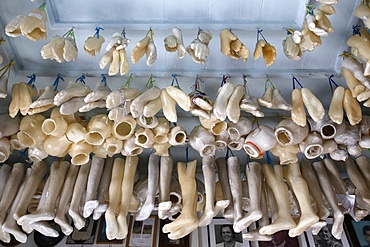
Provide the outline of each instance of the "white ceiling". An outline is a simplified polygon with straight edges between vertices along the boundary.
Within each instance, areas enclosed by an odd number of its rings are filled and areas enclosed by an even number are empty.
[[[335,6],[337,13],[329,17],[336,31],[323,38],[323,45],[305,54],[300,61],[295,62],[288,59],[282,52],[282,42],[285,38],[286,32],[283,28],[301,29],[305,15],[305,4],[313,4],[318,6],[319,2],[304,0],[287,0],[283,1],[269,0],[236,0],[232,1],[198,0],[179,1],[161,0],[156,1],[146,0],[130,0],[126,1],[114,0],[99,1],[83,0],[48,0],[46,7],[48,17],[47,30],[47,40],[31,41],[24,37],[13,38],[5,37],[7,41],[4,48],[8,58],[16,62],[15,71],[17,75],[28,75],[32,73],[44,76],[55,76],[58,72],[65,76],[78,76],[82,73],[92,76],[97,76],[108,71],[99,69],[98,63],[108,40],[114,32],[121,32],[124,27],[128,38],[132,40],[126,51],[130,54],[136,43],[146,35],[147,30],[151,27],[154,32],[154,39],[158,52],[158,60],[150,67],[146,65],[144,59],[135,65],[130,64],[131,72],[138,76],[146,76],[152,74],[159,77],[165,77],[173,73],[192,76],[197,73],[211,77],[218,77],[223,73],[244,73],[250,76],[259,77],[281,75],[320,76],[339,72],[338,67],[341,59],[337,57],[343,50],[347,50],[346,40],[352,33],[351,26],[358,22],[352,14],[355,7],[359,4],[360,0],[352,1],[341,0]],[[271,67],[267,68],[262,58],[256,61],[251,58],[245,63],[240,60],[236,61],[221,54],[220,49],[219,32],[224,28],[230,28],[253,53],[256,41],[257,29],[262,29],[267,41],[277,48],[277,60]],[[163,39],[171,33],[171,28],[176,26],[183,30],[185,47],[196,37],[198,27],[211,32],[213,37],[209,45],[211,52],[205,65],[194,63],[188,55],[182,60],[178,60],[176,54],[166,52],[163,45]],[[72,26],[75,30],[79,52],[77,61],[60,64],[55,61],[43,60],[40,54],[41,47],[45,44],[55,35],[64,35]],[[43,1],[37,1],[0,0],[1,31],[0,36],[3,36],[4,25],[10,21],[19,14],[28,14],[32,9],[41,5]],[[94,58],[86,54],[83,49],[83,44],[87,37],[94,35],[94,29],[98,26],[105,28],[101,33],[106,39],[101,54]]]

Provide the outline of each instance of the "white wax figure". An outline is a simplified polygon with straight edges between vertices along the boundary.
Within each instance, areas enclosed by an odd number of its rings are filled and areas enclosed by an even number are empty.
[[[76,180],[80,167],[81,166],[76,166],[72,165],[69,169],[67,174],[65,180],[60,196],[59,202],[54,220],[56,224],[60,226],[62,232],[67,236],[71,234],[73,230],[73,228],[67,220],[66,217],[66,213],[69,206],[68,205],[71,201]]]
[[[132,195],[135,179],[135,175],[139,159],[139,156],[127,156],[126,158],[124,174],[123,179],[121,186],[122,186],[121,193],[121,203],[119,208],[119,212],[117,218],[118,228],[117,239],[122,239],[126,238],[128,231],[127,218],[126,220],[129,209],[130,203],[130,200],[127,199],[132,197]]]
[[[17,220],[17,223],[23,227],[23,225],[28,225],[36,222],[43,221],[53,220],[55,216],[55,207],[57,198],[59,195],[64,183],[66,174],[70,166],[70,163],[65,161],[56,161],[52,163],[50,170],[50,174],[49,178],[50,182],[47,193],[45,201],[41,207],[31,214],[24,215]]]
[[[368,189],[370,189],[370,166],[368,158],[364,156],[359,156],[361,157],[356,158],[356,163],[366,183]]]
[[[261,188],[260,205],[262,216],[258,221],[259,228],[256,229],[245,233],[243,235],[243,239],[250,241],[271,241],[272,237],[271,235],[260,234],[259,231],[260,228],[269,224],[268,208],[268,204],[266,192],[266,184],[263,180],[263,176],[261,172]]]
[[[357,195],[356,198],[356,204],[361,208],[365,209],[370,210],[370,192],[368,188],[367,187],[366,183],[361,174],[356,164],[352,158],[348,158],[345,162],[345,165],[346,171],[350,179],[355,186],[356,188],[355,194]]]
[[[1,226],[4,222],[7,214],[7,212],[16,196],[18,190],[20,186],[26,170],[24,164],[20,163],[15,163],[10,174],[9,178],[4,190],[3,195],[0,202],[0,224]]]
[[[148,178],[147,197],[144,203],[141,207],[138,213],[135,217],[136,222],[137,221],[143,221],[147,219],[151,214],[154,208],[155,197],[159,186],[159,165],[160,159],[161,157],[154,154],[149,155],[148,168]]]
[[[26,172],[25,176],[18,190],[16,197],[15,197],[10,209],[9,214],[8,214],[4,223],[2,226],[2,231],[6,233],[4,234],[7,235],[12,234],[18,242],[25,243],[27,240],[27,236],[21,229],[14,218],[13,219],[13,214],[15,214],[15,212],[22,196],[24,194],[24,190],[26,186],[26,184],[30,177],[31,172],[31,168],[28,168]],[[9,237],[9,241],[10,243],[10,239]]]
[[[183,200],[182,209],[181,215],[178,217],[171,223],[164,225],[162,229],[163,233],[169,233],[168,236],[171,239],[178,239],[184,237],[190,233],[198,227],[198,219],[196,214],[197,196],[195,177],[196,165],[196,160],[187,163],[177,162],[179,180],[181,188]]]
[[[330,178],[331,183],[335,190],[337,194],[344,194],[348,191],[347,190],[346,186],[339,172],[337,167],[332,159],[328,158],[323,159],[323,163],[329,178]]]
[[[246,166],[246,170],[248,186],[249,190],[250,208],[248,213],[241,219],[237,222],[234,227],[236,232],[240,232],[246,228],[252,223],[258,220],[262,217],[261,204],[260,206],[261,198],[262,176],[261,165],[256,162],[249,162]]]
[[[2,198],[4,190],[5,190],[5,185],[6,185],[10,175],[12,167],[10,165],[6,164],[2,164],[0,171],[0,199]]]
[[[97,197],[99,204],[94,210],[93,214],[93,218],[94,220],[98,220],[101,216],[107,209],[108,208],[109,196],[109,186],[111,181],[114,158],[110,157],[105,160],[105,163],[102,176],[100,181],[98,190],[97,195]]]
[[[94,155],[91,161],[91,166],[90,171],[88,177],[86,195],[84,207],[83,212],[83,216],[84,218],[88,218],[99,205],[99,201],[97,199],[97,194],[105,163],[105,159],[99,157]]]
[[[158,212],[158,216],[161,220],[166,215],[168,210],[170,209],[172,204],[170,198],[170,189],[172,173],[173,165],[173,159],[171,155],[167,156],[161,156],[160,163],[160,170],[159,191],[159,199]]]
[[[223,196],[224,199],[230,201],[229,205],[224,209],[223,213],[223,217],[230,222],[234,222],[234,211],[233,200],[232,196],[229,182],[229,178],[226,165],[226,161],[224,157],[220,157],[216,159],[216,163],[218,172],[218,178],[220,182]]]
[[[243,216],[242,203],[242,187],[240,171],[240,165],[239,160],[238,158],[233,156],[234,157],[229,157],[227,160],[227,164],[229,180],[230,187],[233,201],[234,217],[234,223],[233,228],[236,233],[240,232],[240,229],[236,229],[236,226],[239,221]]]
[[[107,210],[105,214],[106,226],[106,234],[108,239],[111,240],[117,238],[118,232],[118,225],[116,215],[121,198],[121,197],[117,195],[121,195],[122,186],[122,182],[124,174],[125,163],[125,159],[121,158],[114,159],[111,181],[109,188],[109,205]]]
[[[209,225],[212,221],[215,216],[222,210],[228,206],[229,202],[228,200],[222,200],[216,201],[216,166],[214,157],[210,156],[211,157],[202,157],[202,168],[205,186],[206,202],[204,211],[199,220],[199,227],[203,227]]]
[[[17,204],[17,208],[12,216],[16,220],[20,219],[19,218],[27,213],[27,208],[40,183],[41,183],[46,173],[48,168],[45,162],[35,162],[32,166],[32,170],[29,176],[29,177],[24,185],[23,192],[21,195]]]
[[[325,221],[327,217],[328,217],[330,213],[324,202],[325,197],[322,191],[318,180],[313,169],[311,164],[308,159],[304,158],[302,160],[302,175],[305,180],[307,183],[309,190],[311,194],[314,199],[316,206],[316,213],[319,217],[321,221],[322,220]]]
[[[75,184],[72,197],[70,206],[68,212],[72,219],[74,224],[74,227],[79,230],[85,226],[85,219],[80,215],[79,210],[79,206],[83,195],[86,190],[87,182],[89,173],[91,166],[91,161],[87,161],[89,162],[85,164],[80,167]]]
[[[290,208],[289,204],[288,191],[287,187],[284,182],[283,177],[283,170],[282,166],[278,165],[274,165],[274,171],[269,164],[262,165],[262,170],[266,178],[267,182],[273,193],[275,197],[277,203],[278,219],[274,220],[272,224],[260,228],[259,232],[262,234],[266,234],[270,235],[282,230],[288,230],[297,226],[293,219],[290,213]]]
[[[301,174],[300,168],[298,163],[293,163],[283,168],[284,172],[284,176],[288,184],[292,189],[298,201],[300,210],[300,215],[301,215],[299,219],[296,227],[289,230],[289,236],[292,238],[301,234],[309,227],[319,221],[319,218],[314,212],[311,205],[310,198],[309,190],[306,182],[303,178]]]
[[[332,209],[333,213],[333,224],[331,232],[333,236],[337,239],[341,239],[342,234],[343,232],[343,228],[344,216],[337,202],[336,196],[330,183],[330,181],[322,162],[313,162],[312,166],[315,172],[317,178],[320,184],[320,186],[326,198]]]

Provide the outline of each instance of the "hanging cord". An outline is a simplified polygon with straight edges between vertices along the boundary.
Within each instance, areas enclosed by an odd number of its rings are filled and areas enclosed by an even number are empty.
[[[95,29],[96,31],[94,35],[95,36],[99,39],[100,31],[101,30],[105,30],[101,27],[96,27]]]
[[[24,150],[20,152],[19,160],[20,162],[23,156],[26,161],[27,161],[28,156],[28,152],[29,148],[28,148],[24,149]]]
[[[342,51],[344,52],[340,54],[339,57],[344,58],[342,59],[350,57],[352,55],[348,52],[346,51]]]
[[[150,28],[147,33],[146,36],[149,36],[151,40],[152,38],[153,40],[154,33],[151,27]]]
[[[268,78],[267,77],[265,84],[265,89],[266,91],[267,87],[268,82],[274,90],[275,88],[275,87],[271,80]]]
[[[359,25],[353,25],[352,28],[353,33],[352,34],[353,36],[357,34],[360,36],[361,36],[360,29],[361,26]]]
[[[76,45],[76,40],[74,30],[73,28],[72,28],[61,37],[65,38],[69,38],[68,37],[73,39],[73,40]]]
[[[243,74],[243,83],[244,81],[243,85],[248,95],[250,95],[250,94],[248,86],[247,76]]]
[[[260,128],[258,117],[254,117],[252,124],[252,127],[255,123],[259,129],[259,126]]]
[[[153,80],[153,75],[151,75],[148,80],[143,90],[143,91],[147,91],[146,90],[153,87],[154,85],[155,80]]]
[[[104,87],[108,86],[107,85],[106,76],[107,75],[103,73],[102,75],[101,73],[102,80],[100,81],[104,83]]]
[[[338,85],[332,78],[334,77],[333,73],[328,79],[332,94],[334,92],[333,85],[334,84],[337,88],[338,86]]]
[[[174,85],[176,82],[176,86],[175,87],[179,88],[180,90],[180,88],[176,74],[172,74],[171,77],[172,75],[172,79],[171,86],[175,86]]]
[[[272,168],[274,168],[273,165],[270,154],[270,151],[268,150],[265,152],[266,156],[267,162],[270,166],[271,165]]]
[[[313,15],[313,12],[315,8],[315,5],[311,5],[307,4],[306,7],[306,12],[312,15]]]
[[[42,4],[43,5],[39,5],[41,6],[37,9],[44,10],[45,10],[46,2],[45,0]]]
[[[199,91],[200,89],[200,83],[198,82],[204,83],[204,79],[203,79],[197,74],[195,82],[191,87],[192,91],[193,90]]]
[[[0,72],[3,71],[1,75],[0,76],[1,77],[2,77],[7,73],[8,73],[7,75],[9,79],[10,70],[11,68],[15,63],[16,62],[12,61],[11,62],[2,68],[1,67]]]
[[[187,144],[185,148],[185,155],[186,153],[185,161],[186,169],[188,166],[189,157],[188,154],[189,144]]]
[[[266,43],[268,43],[263,34],[262,35],[263,29],[258,29],[257,32],[257,44],[260,39],[260,35]]]
[[[286,34],[289,35],[293,35],[294,34],[294,30],[290,28],[284,28],[282,29],[286,30]]]
[[[199,36],[202,31],[203,33],[203,30],[199,27],[198,26],[197,39],[198,37]]]
[[[222,81],[220,87],[222,87],[227,81],[228,78],[229,80],[230,76],[227,76],[223,75],[222,77]]]
[[[126,38],[126,34],[125,27],[124,27],[121,33],[121,35],[124,37],[122,38]]]
[[[75,82],[77,83],[79,81],[83,83],[84,84],[86,84],[85,80],[85,76],[83,73],[82,76],[78,78],[77,78]]]
[[[57,91],[59,83],[60,80],[65,81],[61,74],[59,73],[58,72],[57,77],[54,82],[53,84],[54,88],[54,92]]]
[[[301,83],[300,83],[298,79],[294,76],[292,76],[292,82],[293,90],[296,88],[295,85],[296,82],[302,89],[303,87]]]
[[[36,75],[34,74],[31,75],[26,77],[31,79],[29,81],[27,84],[32,86],[32,88],[34,88],[34,84],[36,80]]]
[[[246,153],[247,159],[247,167],[250,172],[250,164],[251,160],[249,155]]]

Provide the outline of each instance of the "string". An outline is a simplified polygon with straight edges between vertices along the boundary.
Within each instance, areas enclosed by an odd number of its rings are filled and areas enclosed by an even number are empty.
[[[230,78],[230,76],[227,76],[223,75],[222,80],[220,87],[221,87],[228,81],[226,80]]]
[[[106,79],[106,75],[103,73],[102,75],[101,73],[102,80],[100,81],[104,83],[104,87],[108,86],[107,85]]]
[[[86,84],[85,80],[85,76],[83,73],[82,76],[78,78],[77,78],[75,82],[77,83],[79,81],[83,83],[84,84]]]
[[[176,83],[176,87],[179,88],[180,88],[177,77],[176,78],[176,74],[172,74],[171,77],[172,75],[172,79],[171,86],[174,86],[174,83]]]
[[[313,15],[314,5],[310,5],[308,4],[307,3],[306,8],[307,13],[311,14],[312,15]]]
[[[124,85],[124,88],[129,88],[130,86],[131,80],[133,77],[133,75],[132,72]]]
[[[0,45],[5,45],[3,44],[7,41],[5,39],[1,37],[0,40]]]
[[[294,30],[289,28],[287,30],[286,28],[287,34],[288,35],[293,35],[294,34]]]
[[[187,169],[188,166],[188,152],[189,144],[187,144],[185,148],[186,156],[185,163]]]
[[[96,27],[95,29],[96,31],[94,35],[95,37],[96,35],[99,40],[100,30],[105,30],[101,27]]]
[[[11,61],[11,62],[2,68],[1,67],[0,72],[3,71],[3,72],[0,76],[0,77],[4,76],[8,71],[8,78],[10,73],[10,68],[16,63],[13,61]]]
[[[337,88],[338,86],[338,85],[332,78],[334,77],[333,73],[328,79],[329,80],[329,84],[331,89],[332,94],[334,90],[333,89],[333,83]]]
[[[61,74],[59,73],[58,72],[57,77],[54,82],[53,84],[54,88],[54,91],[57,91],[59,83],[60,80],[65,81]]]
[[[197,73],[196,79],[194,85],[190,88],[193,90],[199,91],[200,87],[199,81],[203,83],[204,81]]]
[[[122,38],[126,38],[126,32],[124,27],[121,33],[121,35],[124,37]]]
[[[153,39],[154,33],[151,27],[150,28],[147,33],[146,36],[150,35],[150,39]]]
[[[27,84],[32,86],[32,88],[34,88],[34,84],[36,80],[36,75],[34,74],[31,75],[26,77],[31,79],[29,81]]]
[[[259,36],[261,36],[266,43],[268,43],[266,39],[265,38],[262,33],[264,31],[262,29],[258,29],[257,36],[257,43],[259,40]]]
[[[247,159],[247,167],[249,171],[250,169],[250,164],[251,160],[249,155],[246,153]]]
[[[272,159],[271,161],[270,152],[268,149],[265,153],[266,155],[267,163],[271,165],[272,169],[273,168]]]
[[[22,157],[28,158],[28,149],[30,148],[27,148],[22,151],[21,150],[19,160],[20,162]]]
[[[45,10],[46,2],[45,0],[39,8],[41,10]]]
[[[347,58],[350,57],[350,53],[349,52],[343,51],[344,52],[340,54],[339,57],[343,58]]]
[[[271,86],[274,90],[275,88],[275,87],[271,80],[268,78],[267,77],[265,84],[265,91],[267,87],[268,82],[269,83],[270,83]]]
[[[360,29],[361,26],[357,24],[358,25],[354,25],[352,26],[353,34],[352,33],[353,36],[357,34],[360,36],[361,36]]]
[[[155,79],[154,81],[153,79],[153,75],[151,75],[146,84],[144,88],[144,91],[154,86]]]
[[[247,76],[243,74],[243,80],[244,84],[243,85],[248,95],[250,95],[249,89],[247,83],[248,85],[247,78],[246,80]]]
[[[294,76],[292,76],[292,79],[293,89],[295,89],[295,83],[297,83],[302,89],[303,87],[301,83],[300,83],[298,79]]]

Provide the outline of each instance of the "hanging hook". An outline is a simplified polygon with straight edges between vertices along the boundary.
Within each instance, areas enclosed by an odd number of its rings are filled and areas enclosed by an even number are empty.
[[[198,31],[197,36],[199,36],[202,31],[203,33],[203,30],[199,27],[198,26]]]
[[[121,33],[121,35],[124,37],[122,38],[126,38],[126,34],[125,27],[124,27]]]
[[[249,90],[248,85],[247,77],[244,73],[242,79],[243,77],[243,85],[248,95],[250,95],[250,94]]]
[[[39,6],[40,11],[41,10],[45,10],[46,2],[45,0],[42,4],[42,5]]]
[[[338,56],[342,58],[346,58],[350,57],[351,54],[349,52],[345,51],[344,51]]]
[[[311,14],[312,15],[313,15],[313,11],[315,6],[314,5],[310,5],[308,4],[307,3],[306,8],[307,13]]]
[[[222,87],[227,81],[228,78],[229,80],[230,76],[227,76],[223,75],[222,77],[222,81],[220,86]]]

